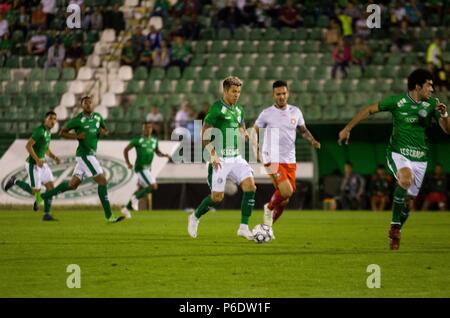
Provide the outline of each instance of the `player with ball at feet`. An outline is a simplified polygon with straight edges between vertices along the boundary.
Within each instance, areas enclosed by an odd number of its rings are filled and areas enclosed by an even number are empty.
[[[211,194],[206,197],[189,217],[188,224],[188,232],[191,237],[196,238],[200,218],[205,214],[213,207],[222,201],[224,197],[225,186],[227,178],[240,185],[243,191],[243,195],[241,207],[241,220],[237,235],[245,238],[249,240],[253,240],[253,235],[248,226],[249,219],[252,213],[256,188],[253,176],[253,171],[248,162],[243,159],[239,151],[239,136],[248,138],[248,134],[245,128],[244,116],[244,112],[243,108],[238,101],[241,92],[242,82],[238,77],[230,76],[223,81],[223,97],[211,105],[205,118],[202,130],[203,144],[209,153],[210,157],[210,162],[208,166],[208,183],[211,189]],[[212,136],[214,136],[214,143],[210,142]]]
[[[264,140],[261,159],[275,187],[275,191],[269,202],[264,205],[264,224],[271,226],[280,217],[294,192],[296,188],[296,165],[295,144],[297,128],[298,127],[303,137],[316,149],[320,149],[320,143],[315,139],[307,128],[301,111],[298,107],[288,104],[289,93],[287,82],[281,80],[273,82],[273,98],[275,102],[273,105],[263,110],[257,119],[254,126],[255,130],[255,138],[258,157],[259,161],[258,137],[260,128],[265,128],[264,136]]]

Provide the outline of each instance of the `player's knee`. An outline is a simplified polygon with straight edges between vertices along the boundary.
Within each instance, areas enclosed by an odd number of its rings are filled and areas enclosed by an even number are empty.
[[[216,203],[220,203],[223,199],[224,197],[224,193],[213,193],[211,196],[212,201],[216,204]]]
[[[405,189],[407,189],[411,186],[413,181],[411,177],[402,177],[404,178],[399,178],[399,182],[398,180],[399,185]]]

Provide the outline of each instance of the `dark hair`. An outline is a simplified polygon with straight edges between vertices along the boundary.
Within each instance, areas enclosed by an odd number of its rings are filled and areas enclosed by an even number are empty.
[[[432,80],[433,78],[432,73],[425,69],[415,69],[408,77],[408,90],[411,90],[410,91],[415,89],[416,85],[423,86],[428,80]]]
[[[47,118],[47,117],[52,115],[57,116],[57,114],[52,110],[49,111],[45,113],[45,117],[43,118]]]
[[[353,167],[353,165],[351,161],[347,161],[346,160],[345,165],[349,165],[349,166]]]
[[[81,101],[80,101],[82,105],[84,100],[90,98],[88,99],[92,99],[92,97],[88,95],[84,95],[86,96],[81,97]]]
[[[286,81],[282,80],[278,80],[274,82],[272,86],[273,89],[280,87],[284,87],[288,88],[288,85]]]
[[[377,167],[377,169],[383,169],[384,171],[385,167],[383,164],[378,164]]]

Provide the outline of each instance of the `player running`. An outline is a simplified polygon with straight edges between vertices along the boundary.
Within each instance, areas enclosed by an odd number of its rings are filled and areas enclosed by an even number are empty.
[[[202,135],[206,135],[212,128],[212,133],[215,137],[214,143],[218,149],[215,149],[209,138],[204,137],[203,144],[208,151],[211,158],[208,167],[208,184],[211,189],[211,194],[206,197],[189,217],[188,226],[188,232],[191,237],[196,238],[199,221],[199,219],[213,207],[222,201],[224,197],[224,191],[227,178],[240,185],[243,191],[243,195],[241,207],[241,224],[236,234],[249,240],[253,240],[252,232],[249,229],[248,224],[254,205],[254,200],[256,188],[253,176],[253,171],[249,164],[242,158],[238,148],[238,140],[241,134],[246,138],[249,138],[245,128],[243,107],[238,101],[241,92],[242,82],[238,77],[229,76],[223,82],[223,97],[210,106],[202,130]]]
[[[67,139],[75,139],[79,142],[76,152],[76,165],[70,182],[64,181],[55,188],[41,195],[44,200],[64,192],[77,189],[83,179],[93,177],[94,181],[98,184],[98,195],[102,204],[107,222],[112,223],[118,222],[124,219],[124,216],[117,217],[112,214],[107,191],[107,182],[101,166],[96,157],[97,144],[100,136],[105,136],[108,132],[104,120],[100,114],[93,111],[95,107],[90,96],[84,96],[81,100],[81,107],[83,111],[75,117],[69,120],[65,128],[61,129],[60,136]],[[74,130],[74,132],[69,131]]]
[[[134,147],[136,151],[136,158],[134,168],[134,170],[138,176],[138,182],[141,187],[142,188],[134,192],[128,204],[121,209],[122,214],[127,218],[131,218],[131,214],[130,210],[138,210],[138,205],[139,199],[157,189],[156,181],[151,172],[151,166],[155,153],[159,156],[171,159],[169,155],[161,152],[158,145],[158,140],[156,136],[152,135],[153,129],[153,124],[146,122],[142,124],[142,135],[134,137],[126,147],[123,152],[126,163],[129,169],[133,169],[133,165],[130,162],[128,153]]]
[[[60,163],[60,159],[50,150],[49,145],[51,138],[50,130],[55,126],[58,117],[54,111],[50,111],[45,114],[43,123],[33,130],[32,134],[26,145],[26,149],[29,154],[26,165],[29,181],[28,183],[22,180],[16,180],[16,176],[13,176],[9,179],[4,188],[6,193],[12,186],[16,185],[27,193],[35,195],[36,200],[33,206],[33,210],[37,211],[40,201],[42,201],[40,194],[41,186],[44,185],[47,191],[48,191],[54,188],[54,178],[52,172],[45,160],[45,155],[56,161],[57,165]],[[43,221],[49,221],[56,220],[50,213],[52,198],[48,198],[44,200],[44,210]]]
[[[432,98],[433,88],[432,74],[428,71],[423,69],[417,69],[408,76],[408,92],[399,95],[389,96],[378,103],[367,106],[355,115],[352,119],[339,134],[338,143],[341,144],[344,140],[347,145],[352,128],[370,115],[382,111],[388,111],[392,113],[393,121],[393,130],[387,150],[387,165],[397,179],[397,183],[393,197],[393,211],[392,220],[389,232],[391,250],[398,250],[400,245],[401,229],[409,215],[409,207],[407,195],[415,197],[419,191],[427,168],[429,148],[425,129],[432,124],[432,119],[435,118],[444,132],[450,135],[450,119],[448,118],[447,107],[436,98]]]
[[[259,128],[265,128],[264,137],[264,141],[262,149],[262,160],[275,187],[275,191],[269,202],[264,205],[264,224],[271,226],[280,217],[289,201],[296,189],[296,165],[295,144],[297,128],[299,129],[303,137],[316,149],[320,149],[320,142],[317,141],[306,127],[302,112],[298,107],[288,104],[289,93],[287,82],[280,80],[273,82],[273,98],[275,102],[273,105],[263,110],[257,119],[254,126],[256,134],[256,145],[258,145]],[[278,135],[275,141],[271,137]],[[258,150],[258,160],[259,158],[259,148]]]

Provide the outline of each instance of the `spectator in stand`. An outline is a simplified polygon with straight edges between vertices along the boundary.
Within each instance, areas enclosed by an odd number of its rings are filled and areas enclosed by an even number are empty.
[[[440,211],[445,211],[447,208],[447,194],[448,196],[447,178],[443,171],[442,165],[438,163],[435,166],[433,175],[428,177],[426,184],[427,193],[422,207],[422,211],[426,211],[435,206],[436,205]]]
[[[63,45],[62,46],[61,41],[59,38],[55,39],[54,43],[49,49],[47,55],[47,60],[45,63],[45,69],[49,68],[50,67],[56,67],[61,70],[63,65],[65,54],[65,49]]]
[[[103,18],[102,13],[100,9],[100,7],[95,7],[93,14],[91,16],[91,30],[102,30],[103,28]]]
[[[155,129],[157,134],[159,135],[161,128],[162,125],[164,120],[163,116],[159,110],[157,106],[152,106],[150,111],[146,116],[146,122],[149,122],[153,124],[154,129]]]
[[[4,18],[2,13],[0,13],[0,40],[6,39],[5,40],[9,37],[9,25],[8,21]]]
[[[417,0],[409,0],[409,2],[405,7],[406,14],[406,18],[410,25],[415,26],[425,26],[425,23],[423,19],[423,12],[424,8],[423,4],[419,4],[418,5]]]
[[[66,58],[64,62],[64,67],[71,67],[75,68],[78,73],[79,68],[84,64],[84,52],[81,46],[81,42],[76,39],[72,42],[72,46],[68,48],[66,54]]]
[[[198,120],[202,120],[202,122],[203,122],[205,118],[209,108],[209,104],[208,102],[204,102],[202,105],[202,108],[200,112],[198,112],[196,119]]]
[[[192,15],[192,19],[187,19],[183,24],[182,28],[182,32],[184,36],[187,40],[198,40],[202,28],[204,28],[204,25],[198,21],[198,19],[197,15]]]
[[[332,55],[334,63],[331,75],[334,80],[336,77],[337,70],[340,69],[343,75],[343,79],[347,77],[347,68],[351,59],[351,49],[349,45],[348,46],[347,41],[341,40],[340,40],[333,50]]]
[[[175,127],[177,128],[182,127],[186,128],[188,126],[188,122],[192,120],[191,115],[190,106],[188,102],[183,102],[185,103],[182,103],[180,108],[177,112],[175,116]]]
[[[236,6],[236,1],[232,0],[228,0],[226,6],[218,11],[216,21],[217,21],[216,28],[228,28],[232,34],[234,30],[239,27],[245,22],[245,18],[241,10]]]
[[[26,7],[22,5],[19,9],[19,15],[14,27],[15,30],[20,30],[23,32],[25,39],[27,35],[30,28],[31,30],[31,22],[30,15],[27,11]]]
[[[175,36],[174,41],[172,45],[171,52],[170,65],[173,66],[179,66],[182,73],[184,69],[189,63],[192,57],[192,52],[191,47],[187,44],[185,42],[183,37],[179,35]]]
[[[401,22],[405,19],[406,19],[406,10],[401,1],[400,0],[396,0],[392,7],[391,8],[391,24],[399,26]]]
[[[56,0],[41,0],[42,7],[42,11],[46,14],[46,28],[49,29],[50,29],[52,21],[53,21],[57,13]]]
[[[329,26],[326,31],[324,36],[325,40],[326,43],[330,45],[336,45],[341,39],[341,35],[338,23],[335,19],[331,19],[330,22]]]
[[[81,25],[82,29],[87,30],[89,30],[91,27],[92,12],[90,7],[81,7],[81,14],[82,20]]]
[[[43,6],[41,5],[39,5],[32,13],[31,22],[32,28],[37,29],[43,28],[46,26],[47,22],[47,16],[43,10]]]
[[[160,16],[164,18],[168,16],[169,11],[170,7],[170,4],[168,0],[156,0],[154,4],[153,9],[152,16]]]
[[[371,32],[367,25],[367,19],[369,18],[370,14],[369,12],[364,12],[364,15],[356,20],[355,25],[355,33],[357,37],[362,37],[360,38],[366,39],[370,36],[370,32]]]
[[[303,25],[303,19],[299,12],[295,7],[292,0],[287,0],[285,5],[282,6],[279,11],[278,22],[279,27],[286,27],[295,28],[299,27]]]
[[[415,38],[414,35],[409,27],[407,20],[403,20],[400,24],[400,28],[398,29],[394,29],[394,34],[392,37],[393,41],[393,45],[391,47],[391,51],[394,52],[411,52],[413,48],[415,42]]]
[[[157,47],[153,50],[152,55],[152,63],[154,67],[163,67],[163,68],[167,67],[170,63],[170,51],[167,45],[167,41],[162,40],[161,43],[161,47]]]
[[[266,28],[271,26],[271,18],[268,13],[270,11],[266,9],[266,8],[263,2],[264,1],[258,1],[256,5],[255,12],[255,22],[253,26],[262,28]]]
[[[139,53],[142,52],[144,48],[144,44],[146,40],[146,38],[142,33],[142,28],[138,26],[137,26],[131,38],[132,44],[133,47],[135,51]]]
[[[340,200],[342,209],[346,210],[363,209],[364,207],[363,197],[365,186],[365,182],[363,177],[353,172],[353,167],[351,162],[346,162],[344,168],[344,177],[342,181],[340,189],[341,189]]]
[[[371,56],[371,51],[362,38],[358,37],[357,37],[351,51],[352,63],[360,66],[362,74],[364,74],[366,65],[369,63]]]
[[[47,47],[47,41],[48,41],[47,37],[43,31],[42,29],[38,29],[37,33],[31,37],[31,38],[28,43],[28,53],[32,55],[39,55],[41,56],[45,54]]]
[[[433,75],[433,79],[434,85],[440,88],[446,86],[446,75],[444,65],[445,67],[442,53],[443,47],[443,41],[440,37],[435,37],[432,41],[428,46],[426,54],[426,60],[428,67],[431,71]]]
[[[136,65],[138,58],[139,54],[138,53],[135,49],[132,44],[132,40],[128,39],[125,44],[122,50],[121,59],[121,65],[126,65],[130,66],[134,68]]]
[[[160,32],[155,29],[154,25],[151,25],[149,34],[147,36],[147,41],[148,39],[151,43],[151,46],[152,50],[153,50],[161,46],[162,36]]]
[[[336,16],[339,22],[340,22],[341,32],[344,39],[346,39],[350,40],[353,34],[353,28],[352,26],[353,22],[352,17],[349,16],[344,13],[339,9],[336,9]]]
[[[141,66],[145,66],[148,69],[150,69],[152,65],[152,58],[153,54],[150,41],[146,40],[144,46],[144,48],[140,54],[139,63]]]
[[[384,211],[390,201],[389,196],[390,190],[391,188],[392,178],[386,174],[385,168],[382,164],[377,167],[376,173],[371,180],[370,189],[371,199],[370,199],[372,211]]]
[[[345,15],[351,17],[352,21],[352,24],[356,22],[361,16],[361,13],[357,6],[351,1],[348,1],[345,9],[344,12]]]
[[[124,16],[122,11],[120,11],[120,6],[119,4],[115,4],[113,8],[109,7],[104,13],[102,18],[103,22],[104,28],[111,28],[115,30],[117,35],[121,32],[119,31],[125,30],[125,21]]]

